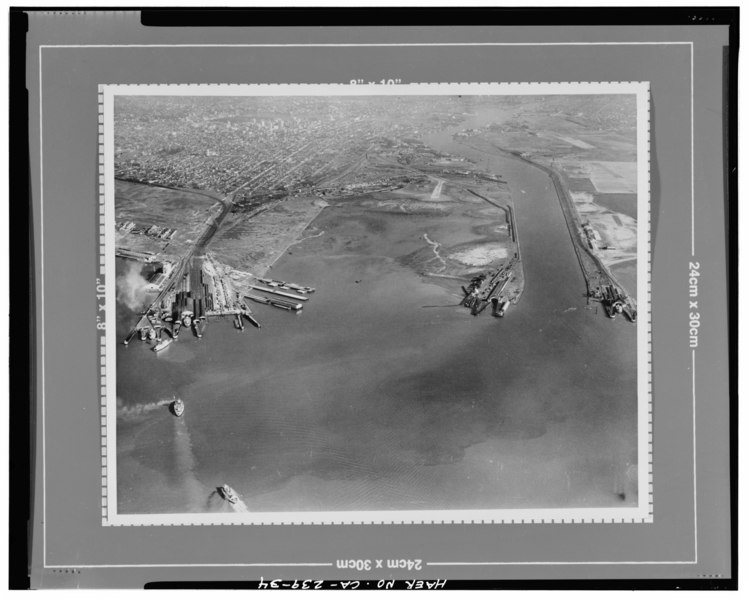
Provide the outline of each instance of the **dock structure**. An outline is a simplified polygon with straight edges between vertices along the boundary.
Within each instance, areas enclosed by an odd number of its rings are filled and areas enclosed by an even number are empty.
[[[516,246],[518,259],[521,260],[520,247],[518,236],[518,231],[515,219],[514,209],[512,204],[507,204],[507,211],[508,223],[512,239]]]
[[[245,297],[258,303],[273,306],[280,309],[292,311],[300,311],[304,306],[298,302],[291,302],[286,300],[275,298],[270,298],[265,296],[261,296],[253,294],[245,294]]]
[[[266,278],[258,277],[256,280],[271,287],[276,287],[288,290],[292,290],[306,294],[310,294],[315,292],[315,288],[307,286]]]
[[[600,301],[604,308],[606,314],[610,319],[615,319],[618,314],[623,314],[630,322],[636,322],[637,318],[636,302],[631,298],[621,289],[612,284],[603,285],[603,286],[592,293],[591,298]]]
[[[244,310],[241,314],[254,326],[259,329],[261,326],[260,324],[248,310]]]
[[[256,328],[262,327],[245,302],[245,298],[254,302],[297,313],[301,311],[304,303],[309,300],[308,294],[315,292],[314,288],[289,282],[259,277],[236,270],[215,260],[210,253],[205,254],[197,252],[208,238],[208,231],[196,247],[186,256],[181,258],[168,274],[163,286],[140,317],[137,323],[124,340],[126,345],[138,335],[142,341],[162,341],[162,331],[167,331],[171,342],[178,341],[180,332],[183,327],[190,329],[197,338],[202,338],[210,317],[232,316],[234,325],[240,332],[245,330],[245,319]]]
[[[152,262],[157,258],[153,252],[133,250],[128,248],[120,247],[116,247],[115,254],[120,257],[141,262]]]
[[[466,292],[466,296],[462,304],[471,309],[471,314],[475,316],[483,312],[490,302],[493,304],[493,315],[498,316],[500,298],[502,293],[509,282],[514,278],[513,269],[517,258],[513,258],[507,266],[492,272],[488,278],[485,276],[474,278]]]
[[[205,327],[205,317],[201,317],[203,318],[198,318],[193,321],[193,327],[195,334],[198,338],[202,338]]]
[[[281,290],[277,288],[271,288],[254,284],[249,287],[251,288],[260,291],[298,300],[303,301],[309,300],[308,297]]]
[[[515,216],[513,203],[503,205],[469,188],[463,188],[467,191],[491,205],[504,211],[509,235],[515,249],[512,258],[504,265],[489,272],[488,279],[486,273],[473,278],[468,287],[462,289],[466,294],[462,304],[471,309],[471,314],[478,315],[484,310],[490,301],[493,305],[492,316],[504,316],[510,302],[517,304],[524,289],[524,276],[518,229]],[[506,297],[500,296],[511,281],[514,282],[512,289],[507,292]]]
[[[534,166],[548,175],[553,183],[576,255],[586,284],[586,295],[589,300],[601,300],[602,290],[609,286],[620,290],[625,299],[622,304],[622,311],[632,322],[636,321],[637,315],[635,300],[627,296],[623,286],[619,283],[609,268],[602,260],[596,251],[597,243],[591,243],[591,235],[581,217],[569,192],[568,177],[563,170],[557,170],[553,165],[546,165],[531,159],[528,155],[515,151],[508,150],[494,145],[495,150],[501,154]],[[620,313],[613,304],[609,303],[615,308],[613,313],[607,309],[607,313],[611,318]]]
[[[143,329],[148,328],[150,324],[146,316],[144,314],[139,320],[135,326],[128,334],[123,342],[127,346],[131,340]]]

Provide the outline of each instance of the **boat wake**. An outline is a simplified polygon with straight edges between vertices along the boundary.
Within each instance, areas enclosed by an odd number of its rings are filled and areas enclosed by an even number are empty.
[[[207,512],[225,512],[232,511],[238,513],[246,513],[250,512],[248,507],[243,500],[239,499],[234,503],[230,502],[219,493],[218,490],[213,490],[208,497],[205,508]]]
[[[240,499],[235,503],[230,505],[234,512],[243,513],[248,513],[249,509],[245,503]]]
[[[191,510],[200,510],[205,498],[205,493],[204,488],[195,476],[195,462],[189,430],[185,419],[173,417],[175,464],[175,471],[180,474],[183,482],[183,493],[185,498],[189,504]]]
[[[118,406],[117,415],[123,418],[133,418],[144,415],[158,409],[162,409],[166,406],[170,405],[173,399],[163,399],[155,402],[144,404],[138,404],[131,406]]]

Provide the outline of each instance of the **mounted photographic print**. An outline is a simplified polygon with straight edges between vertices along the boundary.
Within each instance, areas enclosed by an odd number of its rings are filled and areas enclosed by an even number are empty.
[[[107,307],[106,352],[106,524],[255,523],[648,521],[651,517],[647,454],[650,442],[648,364],[648,87],[647,83],[305,86],[102,86],[105,194]]]

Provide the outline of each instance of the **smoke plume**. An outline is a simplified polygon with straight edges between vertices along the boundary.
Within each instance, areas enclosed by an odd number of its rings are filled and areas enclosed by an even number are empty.
[[[137,312],[143,307],[145,300],[147,280],[141,274],[141,265],[137,262],[129,262],[127,271],[118,276],[116,281],[117,291],[117,300],[125,305],[130,309]]]

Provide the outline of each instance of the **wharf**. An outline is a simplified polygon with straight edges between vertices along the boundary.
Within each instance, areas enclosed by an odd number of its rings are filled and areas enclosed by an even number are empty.
[[[274,287],[290,291],[294,291],[306,294],[315,293],[315,288],[298,284],[261,277],[257,277],[257,281],[258,281],[270,287]]]
[[[463,305],[471,309],[471,314],[478,315],[492,302],[495,306],[494,315],[499,316],[504,315],[507,307],[506,303],[517,304],[524,290],[524,276],[518,230],[512,205],[503,206],[466,187],[470,193],[505,211],[509,234],[514,246],[514,254],[507,263],[489,272],[489,276],[482,275],[473,279],[467,290],[464,288],[466,295],[463,301]],[[499,315],[498,308],[500,304],[504,306]],[[511,281],[512,285],[508,287]]]
[[[259,291],[270,293],[289,298],[302,301],[306,301],[310,299],[305,296],[300,295],[289,292],[282,291],[277,288],[270,288],[254,284],[249,287]]]
[[[220,225],[233,203],[225,198],[221,214],[206,219],[203,232],[188,253],[184,256],[163,276],[164,280],[159,291],[139,318],[137,323],[124,340],[126,345],[138,335],[144,340],[161,339],[162,328],[176,341],[183,326],[192,330],[198,338],[203,338],[208,318],[229,315],[236,317],[235,323],[240,330],[244,329],[244,318],[259,329],[260,325],[242,299],[243,296],[255,302],[298,313],[309,299],[306,294],[314,292],[314,288],[272,279],[258,277],[252,274],[234,269],[215,260],[211,253],[205,253],[204,249]],[[250,293],[255,291],[261,292],[269,296]],[[142,261],[149,257],[143,254]]]
[[[286,300],[266,297],[253,294],[245,294],[245,297],[255,302],[276,307],[281,309],[299,311],[303,308],[301,303],[294,303]]]

